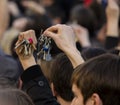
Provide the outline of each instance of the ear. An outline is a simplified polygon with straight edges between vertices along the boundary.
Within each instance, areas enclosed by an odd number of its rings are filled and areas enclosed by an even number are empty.
[[[22,85],[23,83],[21,79],[19,77],[18,84],[18,89],[22,89]]]
[[[54,84],[52,83],[50,84],[53,95],[54,96],[58,95],[57,94],[56,90],[55,92]]]
[[[91,97],[91,105],[103,105],[102,102],[102,101],[97,93],[94,93]]]

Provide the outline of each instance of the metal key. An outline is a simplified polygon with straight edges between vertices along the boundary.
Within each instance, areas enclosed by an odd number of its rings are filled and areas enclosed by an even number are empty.
[[[23,57],[28,57],[31,56],[33,52],[36,49],[35,45],[33,43],[30,43],[30,41],[25,39],[15,47],[15,49],[19,48],[18,53],[21,54]],[[20,47],[20,48],[19,48]]]
[[[38,59],[48,60],[48,55],[50,55],[50,51],[51,47],[50,49],[51,45],[50,47],[51,42],[51,38],[49,38],[43,35],[41,35],[38,40],[38,54],[37,52]]]

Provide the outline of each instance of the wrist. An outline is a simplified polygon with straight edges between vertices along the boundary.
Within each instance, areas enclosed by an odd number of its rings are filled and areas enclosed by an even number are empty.
[[[30,67],[37,64],[36,63],[36,62],[33,56],[28,57],[30,58],[26,58],[24,59],[19,57],[19,59],[22,65],[24,70],[25,70]]]
[[[76,47],[71,48],[73,47],[69,48],[70,49],[66,52],[64,53],[67,55],[71,62],[74,68],[83,63],[84,61],[81,55],[81,54]]]
[[[115,21],[115,23],[113,20],[112,22],[108,22],[107,27],[107,35],[114,37],[118,37],[119,33],[118,24],[119,23]]]
[[[79,41],[79,43],[80,43],[82,47],[90,47],[91,45],[90,41],[88,40],[82,40],[84,41]]]

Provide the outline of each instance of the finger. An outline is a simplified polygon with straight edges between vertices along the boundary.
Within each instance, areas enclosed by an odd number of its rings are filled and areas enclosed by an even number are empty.
[[[29,36],[31,37],[28,37],[33,39],[33,43],[36,44],[37,44],[37,40],[35,35],[35,31],[33,30],[29,30]]]
[[[18,40],[21,41],[24,39],[24,32],[21,32],[18,37]]]
[[[52,26],[45,31],[50,31],[55,33],[59,33],[60,29],[61,30],[63,25],[59,24]]]
[[[24,38],[24,32],[21,32],[18,37],[18,40],[15,45],[19,44]]]
[[[58,35],[53,32],[49,31],[45,31],[44,34],[44,35],[53,39],[54,41],[56,38],[57,36]]]
[[[49,28],[45,31],[57,32],[58,28],[59,27],[53,26]],[[44,33],[43,32],[43,34],[44,34]]]

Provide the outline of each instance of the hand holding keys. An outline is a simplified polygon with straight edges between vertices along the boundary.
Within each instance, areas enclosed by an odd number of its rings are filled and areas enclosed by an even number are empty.
[[[33,45],[33,41],[32,38],[27,39],[29,40],[22,39],[24,40],[22,41],[17,45],[16,45],[15,49],[18,49],[18,54],[22,55],[24,57],[28,57],[32,55],[34,50],[36,50],[36,48],[34,44]]]
[[[35,45],[37,41],[36,42],[35,32],[33,30],[29,30],[29,31],[24,32],[19,35],[18,40],[15,47],[16,52],[20,58],[24,58],[29,57],[32,55],[33,55],[34,50],[36,50],[36,46]]]
[[[30,57],[33,53],[33,51],[37,49],[38,54],[37,52],[38,61],[40,59],[42,59],[47,61],[51,60],[51,56],[50,52],[51,48],[51,38],[49,38],[43,35],[44,34],[40,35],[40,36],[38,40],[38,44],[36,49],[35,43],[36,44],[35,42],[37,42],[35,36],[35,32],[30,30],[25,32],[24,32],[20,34],[18,39],[19,39],[17,43],[16,44],[15,49],[19,57],[26,58],[26,57]]]

